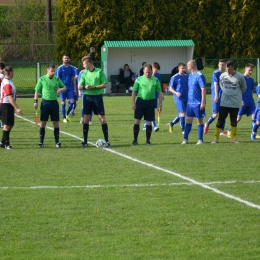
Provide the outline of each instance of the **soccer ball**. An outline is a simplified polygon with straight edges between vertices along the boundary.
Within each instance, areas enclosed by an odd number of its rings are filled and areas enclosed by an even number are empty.
[[[101,148],[106,147],[106,141],[102,139],[98,139],[96,142],[96,146],[97,148]]]

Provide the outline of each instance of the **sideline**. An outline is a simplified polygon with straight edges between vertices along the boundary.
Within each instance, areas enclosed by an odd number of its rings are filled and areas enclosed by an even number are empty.
[[[172,175],[177,177],[190,183],[201,187],[208,190],[212,191],[225,197],[236,201],[251,207],[256,208],[260,210],[260,205],[255,204],[246,200],[241,199],[241,198],[221,191],[208,185],[207,183],[203,183],[175,172],[168,170],[150,163],[145,162],[125,154],[120,153],[116,151],[112,148],[106,148],[105,151],[110,152],[122,157],[138,163],[158,170]],[[75,135],[62,131],[59,132],[79,140],[83,140],[83,139]],[[21,119],[30,123],[35,124],[35,122],[24,117],[19,115],[15,114],[15,116]],[[53,130],[53,128],[47,126],[46,128]],[[88,142],[89,144],[94,145],[94,143]]]
[[[186,185],[190,186],[195,185],[195,184],[188,182],[176,182],[172,183],[161,183],[152,184],[154,183],[148,184],[125,184],[117,185],[119,184],[98,185],[82,185],[62,186],[27,186],[29,187],[24,186],[24,187],[20,186],[12,187],[4,186],[0,187],[0,189],[4,190],[11,189],[33,190],[36,189],[67,189],[82,188],[86,189],[107,188],[114,188],[135,187],[137,188],[142,187],[154,187],[169,186],[167,187],[174,186],[181,186]],[[220,182],[222,181],[209,182],[205,182],[202,184],[211,185],[216,185],[233,184],[242,183],[247,184],[256,183],[260,183],[260,180],[253,181],[253,180],[244,181],[240,181],[232,180],[233,181],[228,181]]]

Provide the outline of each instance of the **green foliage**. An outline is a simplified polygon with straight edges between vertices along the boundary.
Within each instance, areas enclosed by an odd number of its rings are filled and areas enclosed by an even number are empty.
[[[174,1],[158,0],[139,1],[131,0],[121,0],[117,1],[113,0],[96,1],[92,0],[60,0],[58,27],[57,59],[59,59],[64,52],[69,52],[74,60],[80,60],[82,56],[88,53],[90,46],[95,46],[98,52],[103,44],[104,40],[148,40],[171,39],[192,39],[196,44],[194,56],[211,58],[222,57],[257,57],[259,52],[259,40],[258,27],[260,18],[256,10],[260,10],[260,2],[257,0],[231,0],[227,2],[220,0],[185,0],[181,2]],[[101,53],[97,53],[98,59]]]

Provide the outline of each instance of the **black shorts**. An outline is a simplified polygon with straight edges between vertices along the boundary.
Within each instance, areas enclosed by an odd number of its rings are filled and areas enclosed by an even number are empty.
[[[84,93],[84,99],[83,103],[84,115],[87,115],[92,114],[93,111],[95,115],[105,115],[104,105],[103,101],[103,97],[101,93],[101,95],[85,95]]]
[[[14,108],[11,104],[7,103],[3,103],[2,105],[1,103],[1,112],[2,120],[3,124],[13,126],[14,124]]]
[[[40,118],[41,121],[48,121],[50,115],[51,121],[59,121],[59,105],[57,100],[50,100],[52,101],[46,100],[42,100],[40,108],[41,109]]]
[[[141,99],[142,98],[137,98],[136,103],[136,109],[134,114],[134,118],[137,119],[141,120],[142,118],[143,116],[144,118],[144,120],[150,121],[154,121],[155,119],[154,98],[153,100],[146,101]]]

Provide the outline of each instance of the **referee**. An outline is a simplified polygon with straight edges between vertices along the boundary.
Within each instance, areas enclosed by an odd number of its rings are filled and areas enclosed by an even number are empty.
[[[61,148],[61,143],[59,143],[59,105],[57,100],[57,96],[61,93],[66,91],[66,87],[60,79],[59,77],[55,76],[55,65],[49,64],[47,67],[47,74],[41,77],[38,81],[35,88],[34,103],[34,108],[37,109],[38,107],[38,93],[42,94],[42,100],[40,108],[41,112],[40,113],[40,140],[39,147],[42,148],[44,147],[44,143],[45,131],[46,126],[49,116],[53,122],[54,131],[55,145],[56,148]]]
[[[136,145],[138,144],[137,140],[140,128],[140,122],[143,116],[146,121],[146,144],[150,146],[150,139],[152,131],[152,127],[151,122],[155,120],[155,108],[154,110],[155,94],[157,90],[159,97],[159,104],[158,111],[161,112],[162,110],[162,102],[163,98],[160,81],[156,77],[152,76],[152,67],[149,63],[144,66],[144,75],[139,77],[135,82],[133,87],[132,96],[132,109],[135,111],[134,114],[135,121],[133,130],[134,134],[134,139],[131,145]],[[137,100],[136,98],[137,95]]]

